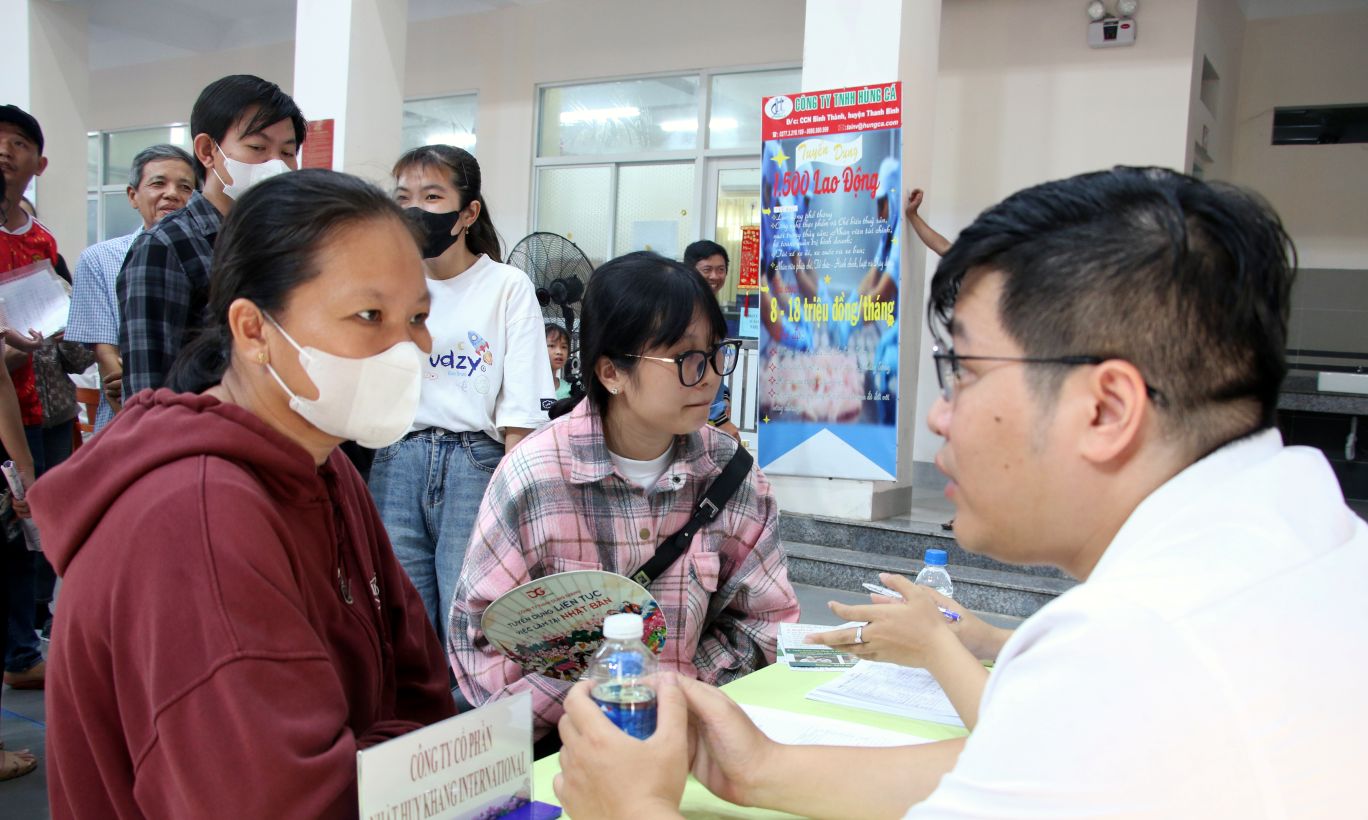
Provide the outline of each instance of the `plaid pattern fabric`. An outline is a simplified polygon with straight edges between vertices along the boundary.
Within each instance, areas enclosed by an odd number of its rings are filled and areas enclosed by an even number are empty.
[[[73,291],[67,330],[65,336],[66,340],[90,345],[99,344],[118,345],[119,313],[115,284],[133,240],[143,231],[139,230],[134,233],[105,241],[89,247],[80,255],[73,274]],[[101,390],[98,413],[94,425],[97,432],[112,418],[113,413]]]
[[[134,240],[115,283],[121,320],[117,342],[124,362],[123,395],[126,399],[142,389],[164,387],[172,364],[190,334],[204,324],[214,243],[223,220],[218,210],[197,191],[184,208],[167,216]]]
[[[485,608],[502,594],[525,582],[558,572],[596,568],[624,574],[634,572],[652,556],[659,543],[686,525],[694,506],[738,446],[734,440],[709,428],[678,439],[672,464],[648,492],[628,483],[613,467],[602,432],[601,417],[583,400],[573,411],[531,435],[506,456],[492,479],[481,506],[454,596],[449,629],[451,662],[463,694],[476,704],[529,689],[532,693],[536,736],[544,734],[560,716],[567,683],[537,675],[525,677],[521,669],[489,646],[478,624]],[[666,615],[668,632],[661,665],[719,686],[775,660],[778,623],[798,620],[798,602],[788,579],[786,558],[777,534],[778,510],[765,476],[755,467],[719,516],[696,535],[687,552],[649,588]]]

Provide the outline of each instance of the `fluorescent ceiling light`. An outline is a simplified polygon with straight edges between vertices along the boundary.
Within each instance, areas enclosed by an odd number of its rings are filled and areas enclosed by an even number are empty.
[[[605,122],[640,117],[640,109],[636,107],[625,106],[621,107],[590,109],[584,109],[562,112],[559,116],[559,122],[563,125],[570,125],[594,122]]]

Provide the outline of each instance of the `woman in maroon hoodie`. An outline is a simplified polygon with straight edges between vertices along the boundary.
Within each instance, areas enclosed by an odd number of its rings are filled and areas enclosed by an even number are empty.
[[[415,590],[396,561],[366,486],[337,445],[347,439],[378,447],[406,432],[416,407],[420,353],[431,346],[425,323],[428,295],[418,248],[400,210],[383,191],[347,175],[308,170],[276,176],[255,186],[238,200],[217,239],[206,329],[180,356],[170,389],[142,392],[88,445],[33,487],[30,499],[48,556],[63,579],[47,679],[49,789],[53,817],[323,817],[356,815],[356,751],[454,714],[443,653]]]

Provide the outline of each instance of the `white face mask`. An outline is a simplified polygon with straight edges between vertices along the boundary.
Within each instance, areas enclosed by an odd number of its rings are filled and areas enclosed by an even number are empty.
[[[302,417],[323,432],[372,448],[384,447],[399,440],[411,427],[417,412],[421,382],[422,352],[412,341],[400,342],[382,353],[366,358],[346,358],[297,344],[269,314],[264,315],[299,352],[299,361],[319,393],[317,400],[304,398],[292,392],[272,366],[267,369],[290,398],[289,406]]]
[[[215,145],[225,162],[225,168],[234,180],[231,184],[224,181],[216,169],[212,169],[215,175],[223,185],[224,193],[230,198],[235,200],[239,198],[252,186],[270,178],[292,170],[282,159],[276,158],[257,164],[246,163],[230,158],[222,151],[221,146]]]

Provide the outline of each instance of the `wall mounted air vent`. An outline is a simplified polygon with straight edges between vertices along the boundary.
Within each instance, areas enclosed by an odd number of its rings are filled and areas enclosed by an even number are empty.
[[[1273,145],[1318,145],[1360,143],[1368,142],[1368,105],[1339,105],[1314,107],[1275,107],[1272,141]]]

